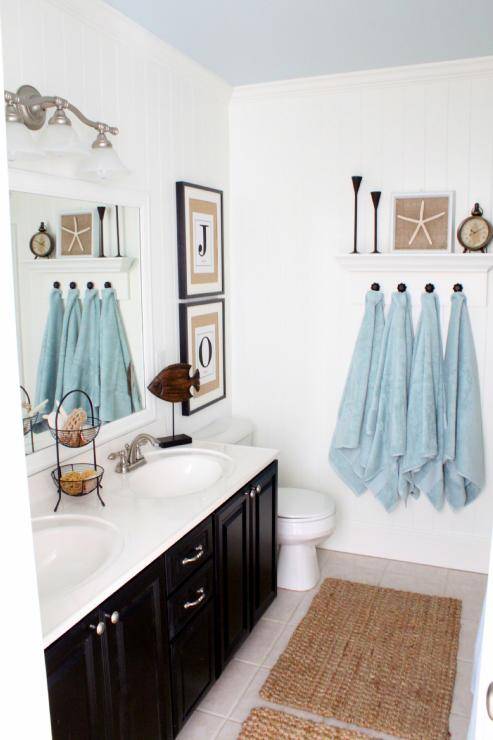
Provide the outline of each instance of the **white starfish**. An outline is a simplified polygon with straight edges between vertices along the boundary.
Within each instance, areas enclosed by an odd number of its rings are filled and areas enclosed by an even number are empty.
[[[445,215],[445,211],[429,217],[425,219],[423,218],[424,212],[424,200],[421,200],[420,213],[418,220],[400,215],[396,217],[405,221],[417,224],[416,228],[411,237],[408,243],[410,247],[411,246],[418,233],[421,227],[431,247],[432,244],[432,240],[427,229],[425,224],[437,219]]]
[[[71,252],[75,242],[77,240],[81,252],[84,252],[84,248],[80,239],[80,235],[89,231],[90,231],[90,227],[87,227],[81,230],[78,229],[77,220],[76,216],[74,216],[74,230],[69,229],[63,226],[62,225],[62,230],[68,233],[73,235],[72,240],[67,250],[69,252]]]

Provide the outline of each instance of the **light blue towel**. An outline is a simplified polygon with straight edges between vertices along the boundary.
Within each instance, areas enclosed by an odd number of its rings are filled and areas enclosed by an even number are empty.
[[[113,288],[105,288],[102,292],[100,356],[101,360],[101,380],[100,417],[103,422],[107,422],[127,416],[142,408],[140,395],[123,324]]]
[[[81,308],[79,298],[79,290],[76,288],[70,288],[67,294],[66,304],[61,333],[61,341],[56,384],[56,392],[55,397],[59,402],[70,389],[69,380],[76,349],[81,321]]]
[[[407,441],[406,452],[402,464],[402,470],[409,482],[418,491],[426,494],[435,508],[440,511],[444,502],[443,467],[444,436],[446,427],[444,378],[443,369],[443,351],[440,326],[440,313],[438,296],[434,293],[424,293],[421,298],[421,314],[415,340],[414,347],[407,420]]]
[[[458,508],[469,504],[478,496],[485,481],[484,448],[482,426],[482,414],[477,363],[471,326],[465,296],[461,292],[451,295],[451,310],[444,365],[445,386],[447,410],[447,426],[445,446],[445,495],[452,508]]]
[[[68,384],[71,390],[80,389],[86,392],[92,400],[95,416],[98,416],[100,401],[100,308],[99,292],[95,289],[87,289],[84,298],[80,329],[72,366],[68,379]],[[67,412],[79,406],[85,409],[89,416],[91,408],[82,394],[72,394],[64,403],[64,407]]]
[[[406,448],[406,424],[408,391],[412,358],[413,334],[410,301],[407,292],[397,292],[393,295],[385,327],[374,389],[368,417],[367,430],[373,437],[365,474],[365,479],[368,488],[372,491],[388,512],[394,509],[401,498],[406,499],[409,492],[409,485],[401,475],[400,464]]]
[[[366,465],[372,438],[367,432],[366,425],[370,399],[372,394],[376,376],[384,328],[384,301],[382,292],[370,290],[366,296],[364,316],[357,339],[339,411],[338,418],[330,449],[329,458],[332,466],[341,479],[358,495],[362,494],[367,488],[364,478]]]
[[[35,406],[47,399],[47,403],[44,407],[42,413],[47,414],[53,410],[54,405],[57,377],[57,370],[59,359],[61,334],[64,311],[61,291],[57,288],[52,288],[49,298],[49,310],[42,342],[38,366],[36,390],[35,395]]]

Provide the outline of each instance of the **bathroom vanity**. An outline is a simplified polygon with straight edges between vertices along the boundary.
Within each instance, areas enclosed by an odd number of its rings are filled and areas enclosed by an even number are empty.
[[[53,739],[105,738],[162,739],[176,736],[194,708],[214,682],[277,594],[276,569],[277,462],[273,451],[222,445],[236,459],[234,469],[221,484],[203,493],[174,499],[137,501],[126,489],[127,483],[107,495],[108,504],[103,516],[111,521],[111,507],[115,522],[133,521],[133,532],[126,532],[123,551],[92,586],[86,584],[81,591],[88,597],[49,599],[42,614],[51,629],[48,640],[73,621],[75,613],[67,611],[87,598],[88,612],[49,644],[45,649]],[[97,594],[108,594],[112,583],[122,583],[123,571],[135,572],[136,547],[143,554],[145,548],[145,523],[153,519],[156,529],[149,528],[148,552],[156,551],[153,542],[161,519],[163,535],[161,552],[117,589],[94,604]],[[187,499],[189,527],[182,525],[182,501]],[[54,619],[57,600],[64,617],[55,627]],[[198,509],[204,514],[196,525]],[[132,473],[126,477],[132,486]]]

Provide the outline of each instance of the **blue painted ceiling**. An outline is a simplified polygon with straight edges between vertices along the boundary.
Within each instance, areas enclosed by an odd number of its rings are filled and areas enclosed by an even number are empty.
[[[235,86],[283,79],[480,56],[493,54],[493,0],[106,0],[109,4]]]

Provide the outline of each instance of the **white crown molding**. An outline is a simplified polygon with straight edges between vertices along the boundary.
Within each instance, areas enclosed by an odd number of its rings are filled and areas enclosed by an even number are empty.
[[[459,273],[488,273],[493,267],[493,254],[474,253],[466,254],[455,253],[447,254],[398,254],[392,253],[370,254],[358,253],[360,254],[344,254],[336,255],[335,258],[341,267],[349,272],[366,272],[374,274],[387,272],[432,273],[436,272]]]
[[[231,85],[222,78],[183,53],[171,46],[161,39],[117,10],[101,0],[46,0],[54,6],[65,13],[69,13],[87,26],[91,27],[97,31],[111,36],[117,42],[125,41],[131,49],[139,55],[147,58],[151,57],[157,64],[174,69],[185,77],[202,77],[205,83],[209,85],[219,97],[229,100],[233,89]]]
[[[473,76],[486,76],[493,75],[493,56],[463,59],[444,62],[410,65],[329,75],[294,79],[251,85],[238,86],[233,89],[233,102],[245,100],[268,99],[283,97],[312,95],[349,90],[371,85],[383,87],[421,82],[434,82],[441,79],[469,78]]]

